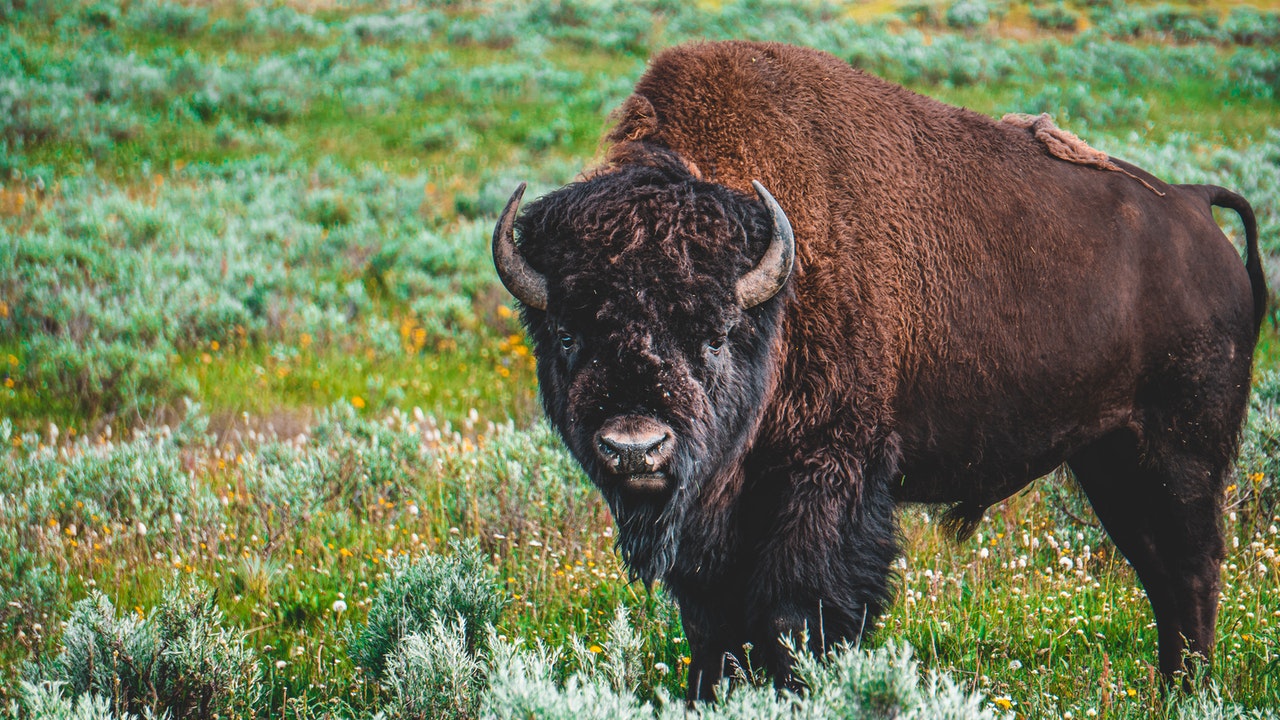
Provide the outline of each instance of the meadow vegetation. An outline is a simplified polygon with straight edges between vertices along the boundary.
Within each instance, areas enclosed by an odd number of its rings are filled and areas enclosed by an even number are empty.
[[[918,91],[990,114],[1043,111],[1096,146],[1177,182],[1214,182],[1242,192],[1257,209],[1267,267],[1280,269],[1280,15],[1274,6],[1130,4],[1119,0],[973,0],[835,5],[756,0],[691,3],[668,0],[459,0],[441,3],[0,0],[0,716],[46,718],[204,717],[281,718],[681,718],[686,645],[676,609],[661,589],[630,582],[615,553],[609,513],[537,412],[531,354],[487,256],[493,219],[517,181],[530,181],[529,198],[570,180],[597,156],[600,133],[654,51],[684,40],[742,38],[803,42]],[[1054,475],[991,511],[973,540],[955,545],[935,528],[930,507],[905,510],[899,597],[870,640],[822,662],[799,655],[806,694],[778,694],[752,676],[704,717],[1267,717],[1280,699],[1280,350],[1269,322],[1257,358],[1255,393],[1238,468],[1225,498],[1228,541],[1216,663],[1201,694],[1163,693],[1153,666],[1157,634],[1142,590],[1066,475]],[[1240,240],[1234,214],[1221,221]]]

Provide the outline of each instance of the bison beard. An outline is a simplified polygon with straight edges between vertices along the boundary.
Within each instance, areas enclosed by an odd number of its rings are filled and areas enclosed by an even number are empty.
[[[703,484],[697,467],[711,457],[708,448],[698,435],[698,427],[707,428],[705,424],[696,426],[686,421],[676,425],[681,439],[666,469],[675,486],[664,492],[628,493],[616,484],[600,484],[602,493],[618,526],[616,545],[633,580],[640,580],[648,585],[663,577],[674,567],[678,554],[685,522],[698,487]],[[579,428],[570,428],[566,441],[570,447],[579,448],[590,447],[592,439],[574,431]],[[600,477],[602,470],[593,468],[592,477]],[[588,455],[589,451],[582,450],[576,453],[579,458]]]
[[[1065,463],[1076,476],[1108,533],[1133,566],[1151,601],[1158,629],[1160,668],[1167,676],[1183,670],[1183,654],[1212,657],[1223,541],[1218,521],[1249,392],[1252,353],[1267,300],[1253,213],[1245,199],[1219,187],[1167,184],[1130,164],[1104,156],[1042,118],[1003,122],[945,105],[862,73],[823,53],[781,45],[731,42],[689,45],[660,53],[616,115],[605,165],[519,211],[522,188],[513,196],[494,232],[494,261],[504,285],[522,302],[546,415],[607,501],[619,527],[618,547],[634,578],[664,581],[678,602],[691,650],[689,697],[709,698],[729,665],[752,663],[789,685],[791,660],[779,638],[808,632],[813,651],[860,638],[889,599],[890,564],[898,551],[894,507],[901,502],[943,504],[960,535],[971,532],[987,508]],[[1247,231],[1244,263],[1212,219],[1212,205],[1236,210]]]
[[[682,530],[693,496],[692,485],[682,482],[665,502],[644,498],[629,497],[617,490],[605,490],[603,494],[618,525],[619,531],[616,544],[632,578],[640,580],[649,585],[666,574],[674,565],[678,554]],[[682,469],[675,472],[688,472]]]

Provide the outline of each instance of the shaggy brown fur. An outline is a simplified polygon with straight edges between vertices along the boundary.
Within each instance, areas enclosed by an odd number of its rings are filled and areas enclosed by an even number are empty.
[[[955,525],[969,531],[986,509],[1066,461],[1146,588],[1159,626],[1161,670],[1179,670],[1183,652],[1212,653],[1222,541],[1218,525],[1222,484],[1231,464],[1248,393],[1251,358],[1265,295],[1252,213],[1242,198],[1220,188],[1169,185],[1117,159],[1062,160],[1062,135],[1034,122],[1024,128],[940,103],[865,74],[824,53],[784,45],[731,42],[681,46],[658,55],[618,113],[605,166],[529,207],[519,222],[521,252],[549,287],[546,311],[526,308],[547,413],[618,515],[623,555],[641,578],[664,578],[680,603],[692,651],[690,695],[704,698],[746,642],[784,683],[790,667],[777,635],[808,629],[814,649],[858,637],[888,600],[887,575],[897,549],[892,507],[897,500],[950,504]],[[675,446],[659,445],[674,487],[668,500],[636,499],[601,465],[598,430],[616,417],[649,417]],[[753,179],[772,191],[795,231],[796,265],[783,292],[757,309],[734,307],[733,280],[760,258],[771,231],[751,189]],[[1244,264],[1213,221],[1210,204],[1232,207],[1245,219],[1249,252]]]

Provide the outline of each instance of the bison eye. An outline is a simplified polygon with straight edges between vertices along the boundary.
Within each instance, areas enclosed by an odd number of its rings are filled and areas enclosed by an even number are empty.
[[[707,349],[714,355],[719,355],[721,352],[727,339],[725,336],[720,336],[708,342]]]
[[[572,335],[565,331],[561,330],[558,335],[558,339],[563,350],[568,351],[572,350],[576,344],[576,340]]]

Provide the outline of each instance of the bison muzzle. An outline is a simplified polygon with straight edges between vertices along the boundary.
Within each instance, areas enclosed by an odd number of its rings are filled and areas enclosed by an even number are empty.
[[[619,528],[618,548],[635,579],[664,582],[679,604],[691,649],[690,698],[707,698],[732,662],[766,667],[785,685],[792,661],[779,638],[808,631],[811,651],[860,638],[889,601],[890,565],[900,551],[894,510],[899,502],[945,504],[947,523],[961,536],[973,530],[987,508],[1065,463],[1079,481],[1110,537],[1138,572],[1158,623],[1160,669],[1170,675],[1181,669],[1184,652],[1210,658],[1218,603],[1223,484],[1231,471],[1250,386],[1251,361],[1267,295],[1249,203],[1221,187],[1165,184],[1142,170],[1094,151],[1044,118],[1008,123],[945,105],[865,74],[824,53],[782,45],[732,42],[681,46],[658,55],[616,115],[605,164],[520,211],[521,185],[503,212],[494,235],[494,258],[503,284],[521,301],[546,414],[610,507]],[[1237,211],[1247,234],[1245,262],[1212,219],[1213,204]]]

